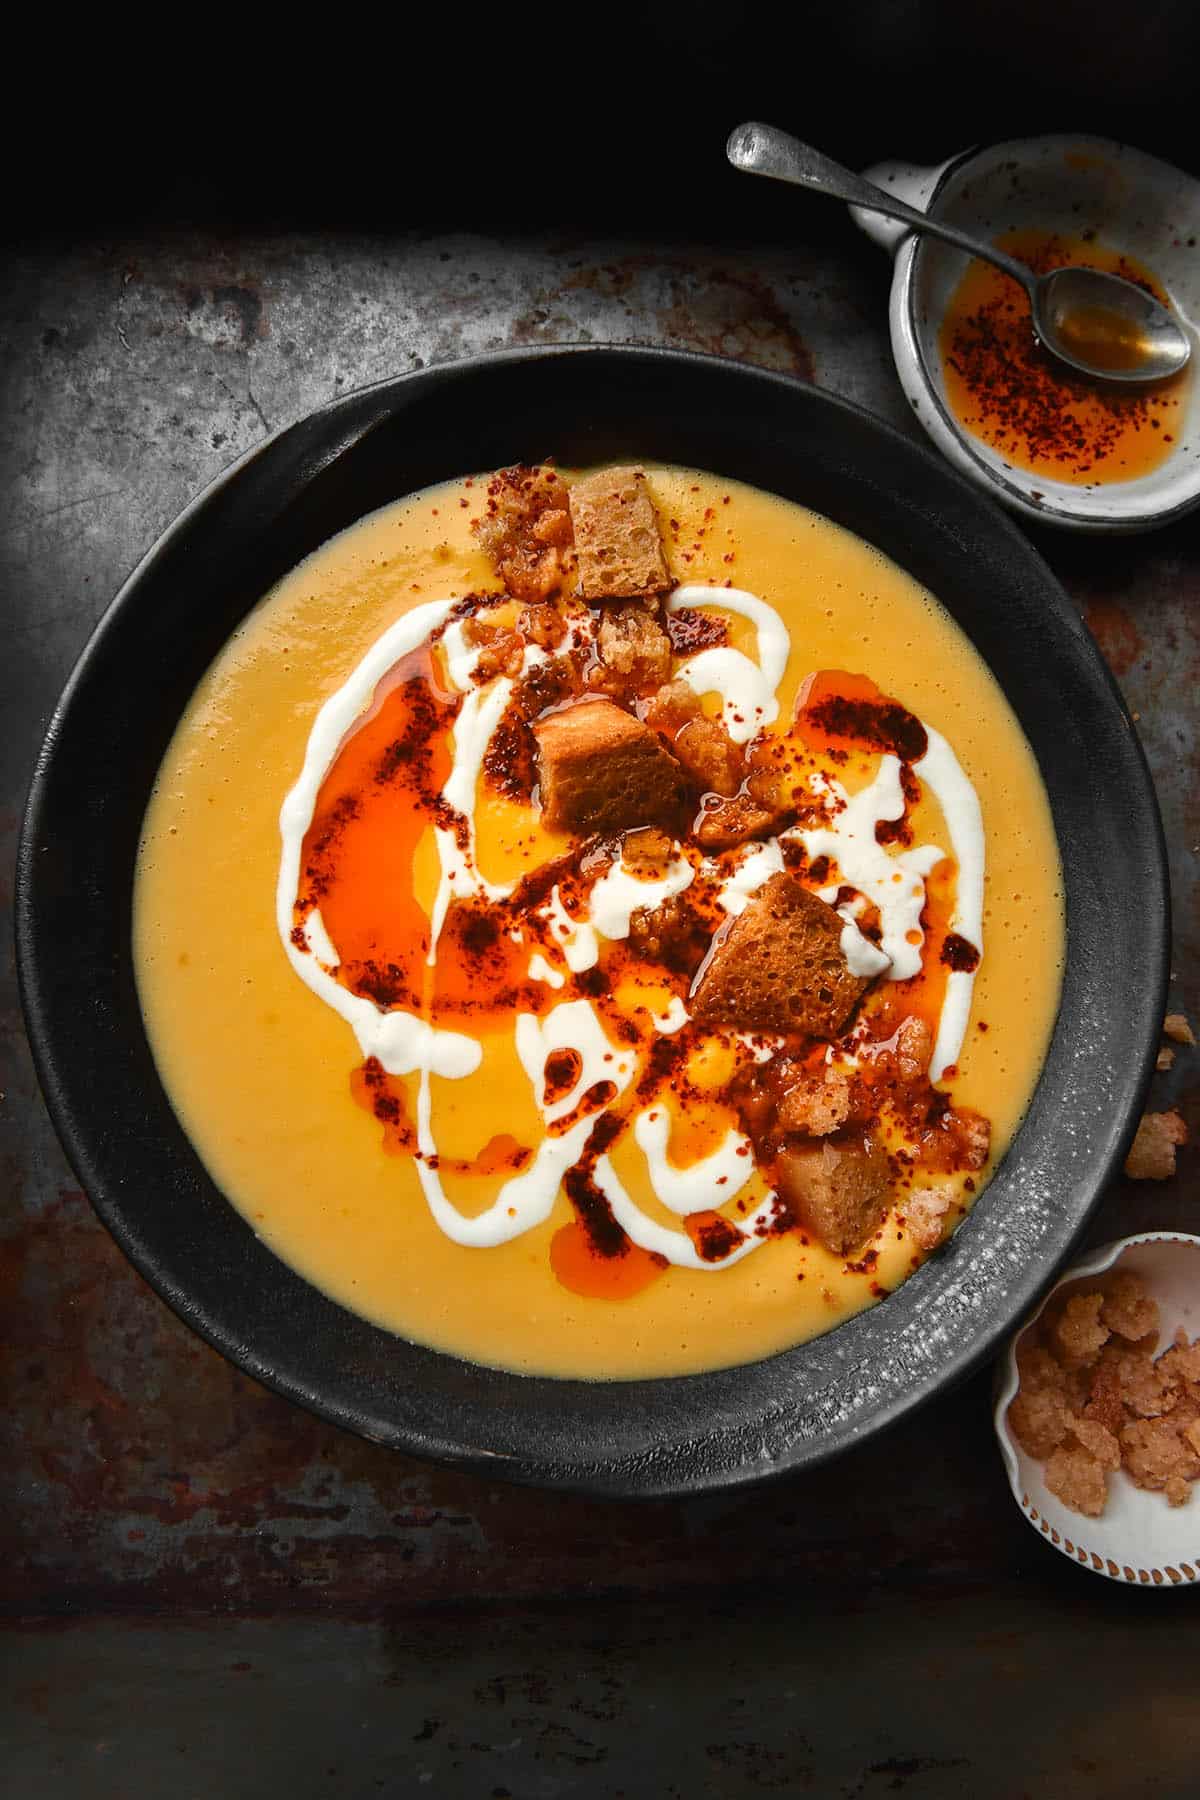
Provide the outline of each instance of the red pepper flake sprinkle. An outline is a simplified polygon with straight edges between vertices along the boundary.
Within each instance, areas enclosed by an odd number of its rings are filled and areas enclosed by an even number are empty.
[[[1166,461],[1179,423],[1191,371],[1153,388],[1126,388],[1070,370],[1042,348],[1033,334],[1028,297],[1015,281],[992,266],[972,261],[948,307],[939,338],[947,400],[959,422],[1014,467],[1076,485],[1132,480]],[[1062,266],[1085,266],[1117,273],[1169,304],[1160,285],[1142,264],[1096,243],[1093,234],[1077,239],[1034,232],[1012,232],[995,241],[1038,274]]]

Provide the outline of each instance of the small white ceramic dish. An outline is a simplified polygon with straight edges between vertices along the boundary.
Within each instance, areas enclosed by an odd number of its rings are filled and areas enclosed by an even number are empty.
[[[1160,1309],[1160,1348],[1167,1348],[1181,1325],[1192,1339],[1200,1333],[1200,1237],[1172,1232],[1152,1232],[1119,1240],[1099,1248],[1073,1266],[1054,1287],[1033,1316],[1011,1340],[998,1369],[994,1418],[996,1433],[1013,1494],[1030,1525],[1065,1556],[1113,1580],[1135,1585],[1178,1586],[1200,1582],[1200,1482],[1195,1483],[1191,1501],[1173,1508],[1163,1494],[1136,1488],[1122,1469],[1110,1475],[1107,1505],[1101,1517],[1092,1520],[1069,1509],[1044,1486],[1044,1466],[1025,1451],[1007,1427],[1007,1410],[1018,1389],[1017,1350],[1053,1298],[1083,1290],[1118,1266],[1141,1276]]]
[[[960,426],[947,405],[937,341],[947,305],[968,263],[966,254],[873,213],[851,208],[859,227],[895,257],[890,303],[891,340],[898,375],[917,418],[947,459],[1013,510],[1033,519],[1081,531],[1133,532],[1162,526],[1200,504],[1200,181],[1138,150],[1100,138],[1060,135],[1007,142],[965,152],[933,168],[886,161],[863,172],[868,178],[911,204],[988,239],[1015,229],[1034,229],[1078,237],[1092,231],[1103,244],[1137,258],[1157,276],[1193,339],[1193,354],[1184,422],[1170,456],[1154,472],[1126,482],[1081,487],[1021,471]]]

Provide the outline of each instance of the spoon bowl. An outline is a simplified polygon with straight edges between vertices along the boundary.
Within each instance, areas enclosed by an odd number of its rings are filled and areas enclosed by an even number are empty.
[[[1189,340],[1159,302],[1134,283],[1116,275],[1082,267],[1064,267],[1037,279],[1031,298],[1034,330],[1042,344],[1060,359],[1087,374],[1115,381],[1148,381],[1168,378],[1182,371],[1190,355]]]
[[[1160,381],[1181,372],[1191,356],[1191,340],[1170,312],[1147,292],[1121,277],[1092,269],[1064,268],[1040,276],[990,243],[922,212],[775,127],[752,121],[736,127],[727,141],[727,158],[737,170],[791,183],[906,223],[913,231],[931,234],[1003,270],[1024,288],[1030,299],[1033,328],[1044,348],[1074,369],[1096,378],[1127,383]]]

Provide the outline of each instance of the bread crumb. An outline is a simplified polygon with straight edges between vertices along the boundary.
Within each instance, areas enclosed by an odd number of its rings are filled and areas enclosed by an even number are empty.
[[[1067,1368],[1091,1365],[1110,1336],[1108,1327],[1099,1320],[1104,1297],[1098,1293],[1073,1295],[1067,1302],[1052,1329],[1052,1347]]]
[[[946,1216],[958,1196],[956,1187],[952,1182],[944,1181],[932,1186],[914,1190],[904,1202],[904,1213],[909,1233],[920,1248],[930,1250],[937,1247],[941,1240]]]
[[[1103,1299],[1101,1318],[1111,1331],[1131,1343],[1135,1343],[1158,1329],[1159,1318],[1157,1304],[1150,1296],[1141,1278],[1131,1271],[1117,1271],[1112,1277]]]
[[[1187,1127],[1177,1111],[1147,1112],[1143,1116],[1124,1166],[1126,1175],[1135,1180],[1167,1180],[1176,1173],[1176,1148],[1187,1141]]]
[[[1168,1071],[1173,1065],[1175,1058],[1175,1052],[1169,1048],[1164,1047],[1157,1052],[1155,1068],[1159,1072]]]
[[[1172,1013],[1165,1016],[1163,1027],[1163,1034],[1175,1042],[1189,1046],[1194,1046],[1197,1040],[1184,1013]]]
[[[1139,1275],[1117,1270],[1098,1290],[1073,1294],[1062,1306],[1049,1308],[1016,1350],[1020,1384],[1006,1414],[1011,1431],[1026,1453],[1045,1463],[1045,1484],[1069,1509],[1094,1518],[1104,1511],[1108,1474],[1123,1468],[1137,1488],[1164,1493],[1171,1506],[1186,1504],[1200,1472],[1200,1337],[1190,1341],[1182,1328],[1169,1348],[1155,1357],[1159,1325],[1159,1307]]]
[[[1084,1448],[1078,1444],[1059,1446],[1046,1462],[1045,1480],[1047,1488],[1071,1510],[1089,1517],[1097,1517],[1102,1514],[1107,1498],[1107,1476],[1101,1463]]]
[[[1008,1407],[1007,1417],[1010,1428],[1027,1452],[1039,1460],[1047,1458],[1066,1437],[1070,1415],[1059,1393],[1048,1388],[1028,1391],[1023,1387]]]

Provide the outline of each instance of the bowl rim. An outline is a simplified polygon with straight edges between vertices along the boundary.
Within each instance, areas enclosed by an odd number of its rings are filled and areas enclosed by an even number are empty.
[[[1007,1420],[1008,1408],[1019,1390],[1020,1378],[1016,1358],[1017,1346],[1061,1290],[1075,1281],[1102,1276],[1114,1268],[1128,1250],[1147,1244],[1160,1242],[1188,1244],[1200,1252],[1200,1235],[1166,1228],[1139,1232],[1098,1245],[1060,1271],[1019,1326],[1012,1333],[1002,1356],[997,1360],[993,1388],[992,1424],[1011,1495],[1027,1523],[1055,1550],[1085,1569],[1121,1584],[1167,1591],[1200,1582],[1200,1563],[1146,1570],[1116,1563],[1068,1537],[1041,1515],[1023,1490],[1019,1462]],[[1076,1534],[1087,1531],[1090,1522],[1082,1515]]]
[[[84,689],[143,585],[204,520],[207,509],[293,438],[318,473],[363,440],[382,416],[394,421],[409,394],[507,366],[520,371],[545,363],[558,374],[567,364],[648,375],[651,366],[787,406],[842,414],[847,430],[866,431],[900,460],[909,459],[952,514],[958,506],[1024,568],[1062,630],[1062,653],[1085,663],[1095,699],[1110,708],[1112,725],[1128,727],[1128,717],[1115,682],[1056,580],[1016,525],[937,455],[852,403],[784,375],[697,353],[642,346],[565,344],[507,349],[385,378],[330,402],[250,448],[190,502],[147,551],[92,631],[56,706],[34,771],[20,841],[14,909],[21,997],[37,1071],[50,1114],[81,1184],[128,1258],[188,1326],[256,1380],[334,1423],[416,1455],[507,1480],[611,1496],[656,1498],[733,1489],[825,1461],[904,1418],[945,1386],[962,1379],[991,1355],[1078,1237],[1133,1135],[1157,1040],[1148,1033],[1126,1082],[1102,1155],[1088,1164],[1087,1197],[1048,1267],[1023,1268],[1003,1318],[988,1317],[965,1352],[955,1349],[952,1368],[933,1368],[865,1421],[842,1417],[817,1440],[796,1428],[787,1398],[768,1418],[715,1424],[702,1444],[684,1443],[685,1468],[670,1445],[658,1459],[606,1455],[563,1462],[501,1453],[473,1438],[459,1422],[416,1420],[390,1389],[385,1403],[331,1399],[321,1383],[262,1354],[248,1334],[190,1293],[126,1208],[112,1143],[77,1112],[54,1023],[51,925],[39,913],[39,860],[54,764]],[[721,1377],[778,1368],[786,1386],[789,1358],[843,1337],[836,1360],[845,1362],[857,1322],[881,1315],[874,1308],[809,1344],[731,1369],[642,1381],[573,1382],[486,1369],[393,1337],[324,1297],[253,1239],[274,1266],[337,1316],[330,1329],[361,1327],[409,1353],[463,1370],[465,1376],[556,1390],[619,1391],[633,1406],[639,1393],[717,1388]],[[1142,945],[1148,987],[1143,1012],[1161,1017],[1168,961],[1166,857],[1153,788],[1137,736],[1130,728],[1113,733],[1112,748],[1149,809],[1140,814],[1142,872],[1159,904],[1150,908]],[[249,1227],[214,1187],[221,1208],[251,1236]],[[897,1291],[903,1294],[920,1283],[920,1271]]]
[[[1108,517],[1083,514],[1055,499],[1035,504],[1017,484],[979,455],[971,434],[956,421],[943,399],[925,356],[916,317],[916,278],[931,240],[922,234],[909,234],[896,249],[891,306],[893,354],[902,377],[901,354],[920,384],[922,400],[933,410],[933,421],[925,425],[932,438],[969,478],[998,491],[1005,505],[1029,520],[1067,530],[1108,535],[1130,535],[1167,527],[1200,507],[1200,462],[1196,466],[1194,492],[1170,506],[1160,507],[1149,501],[1142,509]],[[1200,181],[1177,166],[1132,145],[1097,134],[1058,132],[972,145],[939,166],[925,210],[934,214],[949,183],[979,157],[1029,151],[1032,146],[1087,145],[1158,170],[1200,190]],[[941,431],[936,437],[930,428],[934,420]]]

